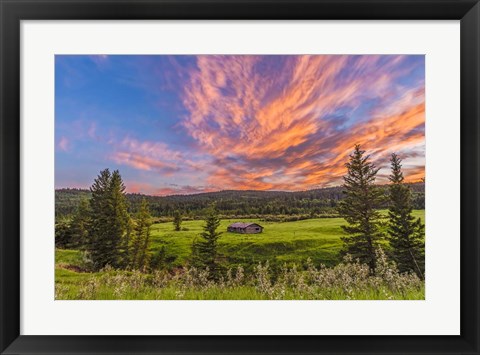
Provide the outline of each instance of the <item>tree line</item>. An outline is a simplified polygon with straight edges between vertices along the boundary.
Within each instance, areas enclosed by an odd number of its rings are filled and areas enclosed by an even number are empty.
[[[148,202],[151,214],[160,220],[172,220],[176,211],[181,211],[183,219],[203,219],[212,203],[215,202],[220,214],[225,218],[235,218],[244,216],[250,218],[265,218],[274,219],[274,216],[284,216],[284,219],[289,220],[289,216],[320,217],[331,214],[336,214],[337,205],[344,197],[342,186],[333,187],[303,191],[290,192],[274,191],[222,191],[189,195],[153,196],[127,193],[126,197],[129,203],[128,208],[129,213],[137,213],[144,199]],[[60,218],[75,214],[78,205],[82,199],[91,197],[91,192],[87,190],[73,189],[60,189],[55,192],[56,217]],[[415,209],[424,209],[424,184],[420,183],[408,184],[412,191],[412,202]],[[384,194],[388,195],[388,186],[379,186]],[[387,204],[383,203],[377,208],[386,208]]]

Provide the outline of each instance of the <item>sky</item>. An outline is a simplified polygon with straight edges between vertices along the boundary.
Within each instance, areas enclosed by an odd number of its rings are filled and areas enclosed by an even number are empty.
[[[420,55],[196,55],[56,55],[55,60],[55,188],[88,188],[100,171],[106,168],[120,171],[128,192],[156,195],[188,194],[224,190],[270,190],[295,191],[341,185],[346,171],[345,164],[355,145],[360,144],[380,170],[377,179],[379,184],[388,182],[390,153],[396,152],[402,159],[406,181],[416,182],[424,178],[425,153],[425,58]]]

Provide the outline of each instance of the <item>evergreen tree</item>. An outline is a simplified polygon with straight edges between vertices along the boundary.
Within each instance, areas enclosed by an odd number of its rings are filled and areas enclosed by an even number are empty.
[[[83,198],[80,202],[71,224],[72,239],[72,243],[71,247],[81,249],[83,250],[87,248],[90,243],[89,240],[89,232],[91,221],[91,212],[89,202],[87,198]]]
[[[195,240],[192,245],[192,261],[195,266],[206,269],[207,267],[210,273],[210,277],[214,279],[218,279],[220,272],[220,268],[217,261],[217,242],[222,233],[217,231],[220,223],[217,207],[213,205],[208,209],[203,230],[200,236],[199,240]]]
[[[60,219],[56,218],[55,227],[55,248],[65,249],[69,248],[71,244],[73,239],[71,226],[71,222],[69,219],[63,218]]]
[[[424,276],[424,226],[419,218],[415,219],[412,214],[413,205],[412,198],[412,194],[410,188],[403,183],[404,177],[401,168],[401,160],[396,154],[392,154],[391,159],[391,174],[389,177],[391,184],[389,188],[390,202],[388,228],[389,240],[392,251],[392,256],[395,261],[400,272],[415,272],[422,280]]]
[[[341,227],[349,235],[342,238],[344,243],[343,254],[350,254],[355,260],[357,259],[369,266],[371,272],[374,273],[376,265],[376,250],[378,243],[382,237],[379,227],[381,216],[379,212],[376,208],[382,203],[383,197],[382,191],[374,184],[378,170],[373,163],[369,162],[369,156],[364,156],[365,151],[361,150],[360,145],[356,145],[348,163],[346,165],[348,170],[347,174],[344,178],[344,192],[345,197],[338,205],[338,212],[346,221],[349,225]]]
[[[149,265],[149,255],[148,251],[150,244],[150,237],[151,217],[147,200],[142,199],[141,205],[136,217],[136,223],[134,229],[131,246],[130,251],[131,249],[131,267],[135,269],[143,270]]]
[[[150,264],[152,269],[163,270],[167,269],[170,263],[174,261],[176,258],[176,256],[172,256],[167,254],[167,250],[163,244],[162,246],[157,252],[152,259],[151,263]]]
[[[174,228],[175,231],[179,231],[181,230],[182,216],[181,214],[177,209],[174,213],[174,218],[173,222]]]
[[[89,250],[94,269],[98,270],[108,265],[116,268],[124,266],[124,260],[126,256],[126,245],[125,241],[129,218],[127,210],[127,203],[125,195],[125,187],[118,171],[110,173],[109,169],[105,169],[98,175],[90,189],[92,196],[90,201],[90,205],[92,216],[92,221],[90,231],[90,241]]]
[[[127,231],[130,218],[128,211],[128,202],[126,198],[125,186],[118,170],[116,170],[112,173],[110,191],[113,216],[112,225],[112,241],[114,242],[113,246],[116,248],[118,253],[116,263],[112,264],[113,267],[122,268],[127,266],[128,262],[128,247],[129,243]]]
[[[126,226],[126,230],[124,238],[122,238],[120,249],[123,253],[121,263],[121,267],[124,268],[132,267],[132,257],[131,253],[132,251],[131,246],[135,237],[135,222],[131,216],[128,216],[128,218]]]

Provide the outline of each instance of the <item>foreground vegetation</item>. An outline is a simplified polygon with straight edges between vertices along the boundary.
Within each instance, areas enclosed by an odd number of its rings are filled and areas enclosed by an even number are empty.
[[[394,264],[388,261],[383,252],[379,251],[376,275],[371,275],[368,265],[357,263],[348,258],[333,268],[315,267],[308,259],[305,272],[295,268],[282,268],[275,277],[268,264],[258,264],[250,276],[245,275],[243,268],[229,269],[224,277],[214,282],[209,276],[208,270],[201,270],[194,268],[181,268],[172,273],[164,271],[156,271],[151,274],[147,274],[136,271],[124,271],[114,270],[108,267],[100,272],[79,274],[73,271],[57,268],[55,294],[56,299],[113,300],[235,300],[347,300],[351,299],[364,300],[397,300],[424,299],[424,283],[414,274],[399,274]]]
[[[150,252],[154,254],[165,247],[170,268],[153,270],[147,274],[136,271],[113,270],[109,268],[96,272],[87,272],[81,250],[56,249],[56,299],[250,299],[424,299],[424,283],[412,275],[402,276],[389,264],[388,277],[384,283],[379,275],[372,278],[364,276],[365,268],[357,264],[341,263],[339,253],[342,247],[343,226],[346,222],[341,218],[325,218],[279,223],[252,220],[266,227],[262,234],[248,234],[225,233],[219,241],[219,254],[229,266],[224,279],[218,285],[205,277],[205,272],[194,268],[185,267],[188,261],[192,241],[203,229],[203,221],[183,221],[181,231],[175,231],[171,223],[152,224]],[[268,279],[274,284],[267,288],[259,287],[260,270],[264,271],[268,261]],[[286,279],[278,276],[287,274],[301,286],[285,283]],[[424,210],[415,210],[412,215],[424,221]],[[237,220],[221,220],[220,230],[226,230],[227,225]],[[242,270],[243,278],[237,278],[237,271]],[[308,294],[304,294],[304,284],[308,284]],[[315,267],[318,273],[316,278],[312,278]],[[386,222],[387,210],[382,212]],[[325,280],[315,284],[311,280]],[[388,244],[384,248],[388,253]]]

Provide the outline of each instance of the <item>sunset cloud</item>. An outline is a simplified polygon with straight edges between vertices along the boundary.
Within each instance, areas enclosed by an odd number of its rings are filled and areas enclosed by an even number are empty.
[[[110,158],[117,163],[123,165],[127,165],[136,169],[141,170],[152,171],[152,170],[161,172],[165,174],[171,174],[179,169],[177,165],[180,164],[183,158],[180,153],[170,150],[166,144],[159,142],[153,142],[147,141],[141,142],[135,139],[127,137],[121,143],[117,145],[117,151],[112,154]]]
[[[397,80],[408,73],[409,67],[401,64],[408,58],[401,56],[332,56],[285,56],[281,58],[257,56],[199,56],[197,62],[198,68],[192,70],[189,85],[185,85],[184,104],[190,112],[181,123],[203,150],[215,157],[219,167],[207,180],[214,185],[222,184],[228,188],[296,190],[340,183],[345,170],[344,165],[354,145],[360,143],[378,160],[393,151],[400,153],[424,145],[424,85],[422,79],[412,87],[397,84]],[[363,116],[353,117],[357,110],[365,110]],[[365,107],[365,102],[375,102],[369,107]]]
[[[134,181],[127,181],[126,184],[127,188],[127,192],[132,193],[138,193],[150,195],[157,195],[161,196],[170,195],[185,195],[201,193],[219,191],[213,187],[202,186],[198,186],[182,185],[171,184],[167,186],[159,186],[148,183],[141,183]]]
[[[58,133],[61,138],[57,145],[60,152],[69,150],[72,141],[89,143],[88,150],[97,151],[98,161],[106,156],[105,166],[115,163],[126,173],[129,191],[163,195],[196,193],[226,189],[300,190],[339,185],[346,171],[345,164],[355,145],[360,143],[380,169],[377,182],[387,183],[390,153],[396,152],[404,161],[404,174],[407,181],[418,181],[425,176],[425,65],[423,56],[393,55],[201,55],[197,56],[88,56],[88,62],[75,66],[75,70],[88,66],[81,77],[90,78],[86,73],[97,73],[102,81],[92,88],[101,88],[96,94],[86,93],[84,103],[98,97],[93,112],[97,112],[96,107],[109,107],[109,129],[99,114],[94,116],[95,120],[79,118],[59,120]],[[62,68],[73,64],[63,60]],[[85,161],[91,158],[91,153],[85,154]],[[108,63],[108,70],[98,66]]]

